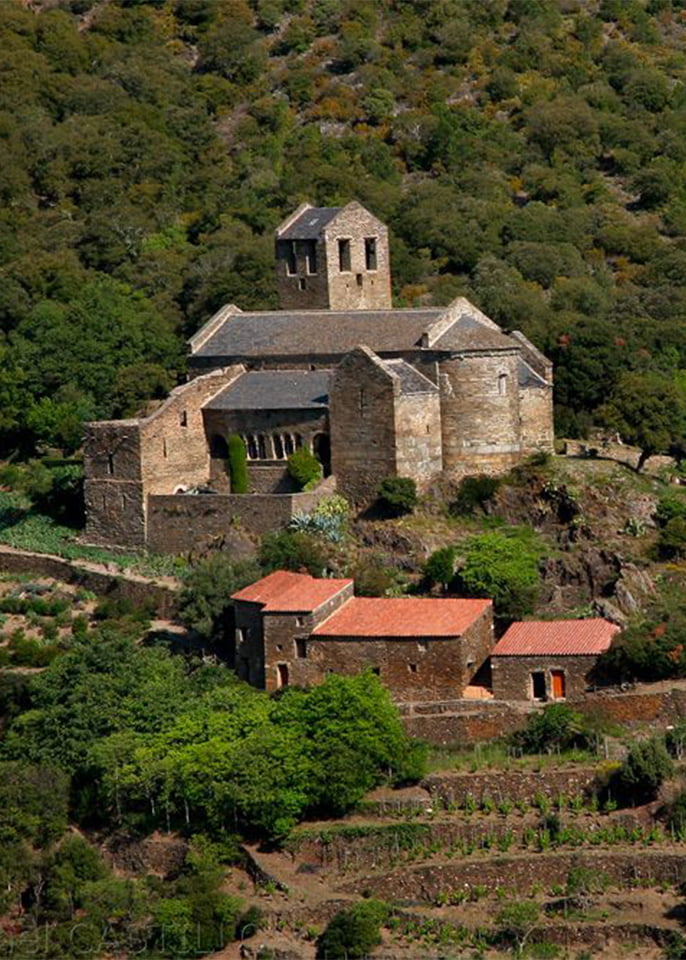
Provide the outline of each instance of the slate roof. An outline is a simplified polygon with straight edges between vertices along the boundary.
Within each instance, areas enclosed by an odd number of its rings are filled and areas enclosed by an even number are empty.
[[[322,623],[313,630],[313,636],[324,638],[349,637],[374,637],[395,639],[418,638],[459,637],[491,605],[491,601],[485,599],[375,598],[354,597],[350,599]]]
[[[332,370],[318,370],[312,371],[298,370],[282,371],[251,371],[244,374],[204,404],[204,409],[217,410],[242,410],[315,409],[328,407],[328,390]]]
[[[353,583],[351,579],[318,579],[306,574],[301,574],[282,570],[278,570],[232,595],[233,600],[253,602],[261,604],[264,612],[282,613],[291,612],[312,612]]]
[[[621,629],[603,618],[590,618],[588,619],[548,621],[533,621],[519,622],[512,624],[493,650],[491,656],[520,656],[524,657],[547,656],[588,656],[599,655],[609,647],[613,638]]]
[[[437,386],[426,377],[409,364],[402,360],[389,360],[385,362],[385,366],[394,372],[400,378],[401,393],[405,395],[418,394],[434,393],[438,390]]]
[[[310,355],[341,356],[363,343],[376,352],[394,352],[416,349],[424,332],[444,314],[444,309],[389,310],[339,312],[335,311],[305,311],[241,312],[231,315],[193,354],[191,360],[198,358],[253,358],[275,356],[297,356]]]
[[[341,207],[310,207],[302,212],[283,232],[279,232],[278,239],[294,240],[299,239],[316,239],[320,234],[322,230],[340,211]]]
[[[527,387],[540,388],[548,386],[547,382],[530,366],[520,357],[518,360],[518,383],[520,387]]]
[[[463,314],[433,345],[434,349],[455,351],[468,350],[518,350],[518,345],[501,332],[490,327],[468,314]]]

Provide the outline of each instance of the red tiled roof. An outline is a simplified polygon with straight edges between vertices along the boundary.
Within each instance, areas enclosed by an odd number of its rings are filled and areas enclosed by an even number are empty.
[[[492,656],[545,656],[598,655],[608,648],[619,627],[602,618],[590,618],[588,619],[545,621],[526,621],[512,624],[492,651]]]
[[[232,599],[260,603],[266,612],[306,612],[315,610],[323,603],[332,598],[345,587],[353,583],[351,579],[318,579],[306,574],[295,573],[290,571],[278,570],[232,595]]]
[[[459,637],[492,603],[488,599],[465,599],[399,598],[395,599],[354,597],[349,600],[322,623],[314,629],[313,635],[321,637]]]

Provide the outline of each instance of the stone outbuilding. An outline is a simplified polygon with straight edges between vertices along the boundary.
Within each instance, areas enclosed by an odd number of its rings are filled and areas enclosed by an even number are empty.
[[[354,674],[368,668],[377,674],[398,702],[452,700],[460,697],[488,656],[493,644],[493,611],[490,599],[393,598],[355,598],[352,579],[317,579],[305,574],[277,571],[234,594],[235,660],[238,675],[254,685],[269,691],[291,684],[307,686],[323,681],[328,673]]]
[[[621,628],[602,618],[518,622],[511,625],[492,651],[491,658],[492,689],[496,699],[550,701],[579,698],[587,691],[591,672],[599,655],[608,649]]]

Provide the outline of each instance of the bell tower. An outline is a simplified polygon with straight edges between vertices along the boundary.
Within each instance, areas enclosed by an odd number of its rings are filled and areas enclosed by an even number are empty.
[[[304,203],[277,228],[275,237],[277,280],[280,308],[284,310],[326,310],[339,311],[392,309],[388,232],[385,225],[354,200],[343,207],[314,207]]]

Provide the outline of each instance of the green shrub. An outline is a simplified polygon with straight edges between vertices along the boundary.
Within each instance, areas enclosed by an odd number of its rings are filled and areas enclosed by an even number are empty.
[[[247,455],[245,443],[239,435],[234,434],[229,436],[228,441],[228,464],[231,488],[231,492],[237,494],[244,494],[248,492],[249,486],[247,466]]]
[[[411,512],[417,504],[417,493],[415,481],[411,478],[392,476],[384,479],[379,485],[377,493],[379,501],[386,511],[393,516],[399,516]]]
[[[663,782],[674,775],[674,765],[662,740],[652,739],[634,744],[616,774],[611,785],[619,794],[626,803],[635,806],[654,800]]]
[[[287,467],[289,475],[298,485],[301,490],[309,490],[318,484],[323,475],[321,463],[307,447],[301,447],[288,457]]]
[[[674,516],[665,525],[660,531],[658,538],[657,545],[660,558],[665,559],[670,559],[683,557],[686,553],[686,517]]]
[[[388,917],[389,909],[383,902],[368,900],[356,904],[349,909],[340,911],[334,916],[318,939],[316,956],[322,960],[359,960],[369,955],[372,949],[381,943],[381,927]]]
[[[549,753],[566,750],[576,747],[585,747],[589,745],[589,735],[586,730],[584,716],[565,704],[550,704],[539,713],[531,714],[528,718],[526,726],[512,735],[512,744],[524,752],[530,754]]]
[[[249,561],[231,561],[224,553],[214,553],[194,565],[184,577],[183,586],[179,599],[178,614],[182,623],[206,641],[219,642],[230,636],[233,629],[233,607],[232,594],[260,578],[260,571],[256,563]]]
[[[455,571],[456,549],[450,545],[436,550],[428,558],[423,567],[423,574],[426,579],[432,583],[440,584],[445,590],[454,577]]]
[[[483,508],[488,501],[492,500],[500,484],[500,479],[486,475],[479,475],[471,477],[467,477],[461,482],[457,497],[450,507],[450,514],[459,515],[471,514],[478,508]]]
[[[259,553],[259,563],[266,573],[279,569],[298,571],[304,569],[314,576],[322,576],[327,564],[326,556],[320,540],[307,533],[287,530],[268,534],[263,538]]]
[[[532,612],[537,598],[540,584],[539,563],[541,548],[531,532],[523,530],[516,530],[506,533],[494,531],[469,538],[464,543],[464,562],[458,573],[463,590],[468,596],[492,598],[496,614],[513,619],[519,619]]]
[[[667,821],[669,827],[680,840],[686,838],[686,791],[682,790],[671,803],[668,808],[668,816]]]

